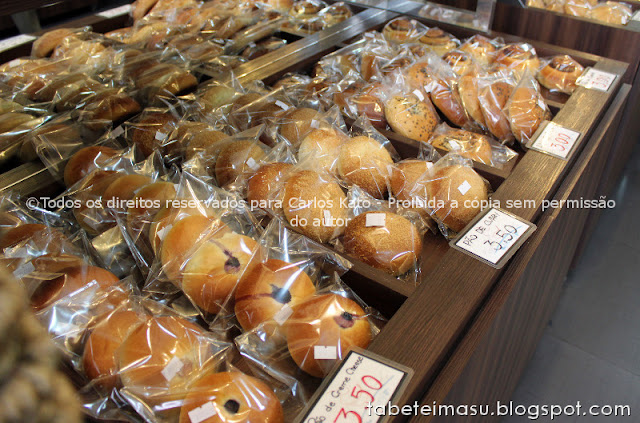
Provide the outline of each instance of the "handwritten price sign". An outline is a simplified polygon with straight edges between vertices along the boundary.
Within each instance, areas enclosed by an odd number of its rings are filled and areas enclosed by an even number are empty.
[[[489,208],[477,218],[451,242],[451,246],[472,256],[496,268],[501,268],[535,230],[536,226],[516,216],[497,208]]]
[[[365,351],[359,352],[351,351],[332,375],[328,377],[315,395],[305,413],[295,421],[299,423],[376,423],[384,417],[375,412],[376,407],[385,407],[397,395],[409,379],[411,371],[381,358],[376,357]]]
[[[618,76],[615,74],[594,69],[589,67],[583,73],[578,79],[576,83],[579,85],[589,89],[595,89],[600,91],[607,92]]]
[[[546,124],[540,128],[532,138],[527,147],[531,149],[537,150],[563,159],[567,159],[574,148],[581,135],[581,133],[561,126],[552,122],[546,122]]]

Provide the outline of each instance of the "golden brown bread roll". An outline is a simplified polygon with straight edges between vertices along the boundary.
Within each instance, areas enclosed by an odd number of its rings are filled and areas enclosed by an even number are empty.
[[[494,62],[499,65],[501,65],[514,70],[522,74],[527,71],[532,75],[536,74],[540,65],[540,62],[533,47],[527,44],[520,43],[518,44],[509,44],[497,51]]]
[[[404,274],[416,265],[422,249],[422,240],[417,228],[407,219],[394,213],[384,212],[367,212],[357,216],[349,222],[345,231],[344,242],[345,252],[357,258],[375,268],[380,269],[395,276],[399,276]],[[384,216],[384,224],[380,226],[367,226],[367,217],[370,213]]]
[[[147,320],[149,316],[141,315],[131,310],[117,310],[104,318],[93,330],[89,336],[85,345],[82,360],[84,372],[90,380],[95,380],[102,387],[109,390],[120,386],[117,373],[119,369],[116,360],[117,350],[131,332]]]
[[[308,108],[298,108],[287,111],[283,116],[283,123],[280,127],[279,132],[292,146],[297,147],[302,140],[313,130],[312,126],[312,122],[318,114],[318,111]]]
[[[83,110],[88,116],[88,120],[99,120],[111,122],[119,122],[141,111],[141,107],[139,103],[127,94],[116,89],[107,89],[91,98],[89,104],[86,105]],[[99,129],[101,124],[88,122],[90,129]]]
[[[418,41],[430,47],[438,56],[442,56],[448,52],[456,48],[458,44],[453,36],[445,32],[439,28],[430,28],[420,37]]]
[[[22,125],[31,121],[34,120],[34,116],[24,113],[7,113],[0,116],[0,134],[7,133],[18,128]]]
[[[149,228],[149,238],[154,254],[159,255],[164,237],[173,226],[177,222],[189,216],[202,216],[213,219],[218,217],[214,209],[207,204],[203,202],[198,204],[188,204],[188,207],[174,207],[170,204],[169,206],[163,208],[156,213]]]
[[[324,179],[317,173],[313,171],[299,171],[290,176],[284,187],[283,208],[286,219],[296,230],[321,243],[328,242],[342,234],[346,225],[347,211],[346,196],[338,184],[330,179]]]
[[[544,67],[538,73],[537,78],[540,84],[551,90],[557,90],[566,93],[572,93],[575,89],[577,80],[584,70],[583,66],[569,56],[556,56]]]
[[[236,423],[245,422],[284,423],[282,407],[278,399],[269,386],[257,379],[235,371],[210,374],[198,379],[191,387],[183,403],[180,414],[179,423],[191,423],[195,420],[191,416],[195,409],[200,408],[207,404],[211,404],[216,414],[204,420],[198,420],[202,423]]]
[[[513,139],[508,119],[503,110],[506,105],[513,90],[513,86],[503,81],[497,81],[479,90],[479,99],[483,116],[489,130],[494,136],[500,140],[508,141]]]
[[[177,124],[177,118],[169,113],[154,112],[146,115],[137,122],[132,130],[132,142],[139,147],[141,151],[145,156],[149,156],[155,149],[162,149],[165,140],[174,129]]]
[[[462,44],[459,49],[470,54],[474,60],[482,65],[482,66],[487,67],[493,62],[495,54],[496,48],[489,39],[481,35],[474,35]]]
[[[40,248],[46,248],[52,253],[60,252],[62,248],[68,241],[66,237],[60,232],[53,228],[49,228],[45,225],[32,223],[22,223],[8,230],[0,238],[0,252],[8,248],[12,248],[24,243],[32,241]]]
[[[385,147],[376,140],[366,136],[359,136],[351,139],[341,146],[337,167],[340,177],[345,180],[360,187],[374,197],[380,199],[384,198],[387,192],[390,175],[389,166],[393,166],[393,160]]]
[[[47,32],[39,37],[33,42],[32,49],[32,55],[36,57],[46,57],[50,55],[58,45],[60,45],[66,37],[74,34],[73,30],[66,28],[61,28]]]
[[[435,148],[449,152],[454,152],[462,156],[478,162],[491,165],[492,161],[492,149],[489,139],[483,135],[459,129],[451,129],[445,133],[434,136],[430,142]]]
[[[476,75],[470,74],[468,75],[464,75],[459,78],[457,87],[462,105],[469,116],[472,119],[482,127],[486,127],[486,123],[484,118],[479,100],[477,81]]]
[[[276,259],[269,259],[263,262],[250,266],[240,279],[235,294],[235,315],[244,330],[248,331],[263,323],[273,319],[280,310],[286,305],[291,307],[315,293],[315,286],[307,274],[296,265]]]
[[[439,122],[439,117],[430,100],[426,97],[423,102],[413,95],[404,96],[394,95],[385,105],[385,115],[388,122],[392,129],[399,134],[415,140],[427,142],[436,126]]]
[[[175,184],[168,182],[158,181],[142,187],[137,191],[127,212],[127,228],[134,241],[140,240],[144,241],[148,240],[148,231],[151,223],[156,213],[167,205],[167,202],[173,201],[177,195]]]
[[[220,141],[226,140],[229,136],[223,132],[207,127],[191,133],[192,134],[182,139],[187,141],[185,148],[185,157],[187,161],[197,156],[203,154],[210,157],[217,155],[219,149],[225,144]],[[177,128],[182,131],[183,125],[181,125]],[[187,126],[187,130],[193,128],[193,126]]]
[[[129,210],[128,202],[134,198],[139,189],[153,182],[151,178],[145,175],[133,174],[118,176],[104,191],[102,195],[102,203],[103,207],[114,210],[119,212]]]
[[[182,275],[182,291],[198,306],[209,313],[217,313],[221,310],[228,309],[227,301],[232,299],[232,295],[240,277],[247,267],[251,258],[258,248],[258,244],[252,239],[246,236],[231,232],[222,234],[218,232],[197,247],[186,263]]]
[[[254,173],[260,166],[259,162],[265,157],[265,153],[256,141],[242,140],[229,142],[226,146],[222,147],[216,159],[215,172],[216,180],[220,186],[224,186],[236,180],[239,176],[244,175],[248,177]]]
[[[320,378],[326,376],[337,360],[329,359],[315,359],[315,347],[324,347],[335,348],[336,355],[338,360],[344,358],[349,350],[353,347],[367,348],[372,338],[370,324],[363,309],[354,301],[336,294],[325,294],[313,297],[295,306],[293,313],[285,324],[288,348],[292,358],[301,369],[312,376]]]
[[[450,121],[454,124],[461,127],[466,125],[468,122],[468,118],[465,111],[457,94],[447,83],[441,79],[435,78],[431,86],[430,97],[433,103],[446,117]]]
[[[65,167],[64,174],[64,181],[67,188],[72,186],[94,170],[110,160],[118,154],[117,150],[103,146],[93,146],[80,149],[70,158]]]
[[[509,119],[511,130],[517,140],[524,143],[530,139],[543,121],[550,118],[551,116],[541,95],[536,89],[527,87],[519,87],[514,90],[507,107],[507,115]]]
[[[286,177],[288,172],[293,168],[293,165],[288,163],[270,163],[262,166],[249,178],[247,188],[247,199],[251,208],[274,208],[270,205],[276,205],[277,199],[282,200],[282,195],[276,198],[279,191],[282,194],[281,186],[282,182]]]
[[[595,5],[591,10],[590,16],[591,18],[601,22],[617,25],[625,25],[629,20],[633,12],[632,9],[623,3],[621,3],[610,1],[609,1]]]
[[[324,172],[335,173],[339,160],[339,154],[341,154],[341,146],[349,138],[336,130],[330,129],[315,129],[307,134],[299,145],[297,156],[299,163],[313,164],[313,168],[319,172]]]
[[[487,186],[484,180],[470,167],[459,165],[441,167],[433,172],[431,180],[427,184],[427,191],[435,206],[433,213],[436,218],[453,231],[460,232],[481,210],[482,204],[488,200]]]

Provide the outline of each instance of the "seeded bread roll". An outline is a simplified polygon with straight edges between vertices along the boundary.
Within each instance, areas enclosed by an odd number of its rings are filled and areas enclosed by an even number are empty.
[[[360,187],[374,197],[380,199],[384,198],[387,192],[390,175],[389,166],[393,166],[393,160],[385,147],[375,140],[366,136],[359,136],[349,140],[342,146],[338,160],[338,173],[343,179]]]
[[[310,298],[294,307],[294,312],[285,324],[288,348],[292,358],[301,369],[312,376],[320,378],[326,376],[337,361],[343,359],[352,347],[367,348],[372,338],[370,324],[363,309],[356,302],[336,294],[325,294]],[[315,346],[335,348],[338,360],[315,358]]]
[[[470,167],[458,165],[440,167],[434,172],[431,179],[427,184],[427,191],[435,206],[434,216],[450,229],[456,232],[460,232],[481,210],[482,203],[488,200],[487,186],[484,180]]]
[[[495,63],[512,69],[522,74],[526,71],[533,75],[535,75],[539,69],[540,63],[535,51],[530,45],[522,43],[518,44],[510,44],[497,51],[495,58]]]
[[[439,122],[438,116],[430,100],[426,98],[423,102],[413,95],[404,96],[396,95],[391,98],[385,105],[385,115],[388,122],[392,129],[399,134],[415,140],[426,142],[428,141],[434,129]]]
[[[435,78],[431,87],[430,96],[433,103],[446,117],[450,121],[457,126],[465,126],[468,122],[468,118],[459,98],[455,92],[443,80]]]
[[[419,256],[422,249],[422,242],[420,234],[414,225],[407,219],[394,213],[384,212],[367,212],[359,215],[350,221],[345,231],[344,242],[345,252],[359,259],[373,267],[380,269],[395,276],[399,276],[404,274],[416,265]],[[384,216],[384,224],[380,226],[366,226],[366,215],[375,214]]]
[[[601,22],[617,25],[625,25],[629,20],[633,12],[632,9],[623,3],[621,3],[610,1],[609,1],[595,5],[591,10],[590,16],[591,18]]]
[[[448,52],[456,48],[458,44],[457,43],[452,35],[445,32],[439,28],[430,28],[426,33],[419,38],[419,42],[429,46],[438,56],[442,56]]]
[[[257,379],[238,372],[223,372],[221,373],[209,374],[197,380],[191,387],[183,403],[180,414],[179,423],[193,423],[194,419],[191,417],[195,409],[202,407],[206,404],[212,404],[216,411],[215,415],[204,420],[198,420],[202,423],[236,423],[244,422],[284,423],[282,407],[279,400],[275,395],[270,387]]]
[[[132,174],[128,175],[122,175],[117,178],[107,187],[102,195],[102,203],[103,207],[122,212],[127,210],[128,208],[127,202],[135,197],[138,190],[147,185],[152,183],[152,179],[148,176],[136,174]]]
[[[290,224],[298,231],[321,243],[328,242],[341,235],[346,225],[347,211],[345,194],[337,183],[329,179],[323,179],[318,173],[311,171],[299,171],[291,176],[286,182],[284,188],[283,207],[285,216]]]

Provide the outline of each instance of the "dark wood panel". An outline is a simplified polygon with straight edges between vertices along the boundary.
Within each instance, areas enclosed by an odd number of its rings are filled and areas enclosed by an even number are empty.
[[[3,0],[0,4],[0,15],[8,15],[19,12],[25,11],[42,7],[58,3],[65,0]]]
[[[512,262],[478,314],[473,323],[423,399],[421,404],[430,405],[435,401],[440,404],[494,404],[497,400],[508,401],[526,365],[530,358],[554,308],[589,210],[581,209],[557,208],[548,210],[538,222],[538,229]],[[622,112],[629,89],[627,85],[621,91],[587,147],[554,198],[559,200],[591,198],[596,191]],[[422,416],[413,418],[411,422],[443,421],[450,422],[465,421],[484,422],[497,421],[497,417],[473,418],[431,417]]]

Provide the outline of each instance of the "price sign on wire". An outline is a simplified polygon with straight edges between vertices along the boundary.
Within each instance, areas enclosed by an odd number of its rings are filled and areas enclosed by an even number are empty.
[[[24,34],[23,34],[0,40],[0,52],[8,50],[20,45],[25,44],[36,39],[35,36]]]
[[[590,67],[589,66],[577,80],[576,84],[589,89],[593,89],[605,92],[609,91],[614,81],[617,79],[618,75],[612,73],[601,71]]]
[[[388,404],[399,396],[413,374],[412,370],[361,349],[351,350],[339,365],[324,381],[301,416],[296,419],[296,423],[376,423],[382,421],[385,417]]]
[[[536,229],[535,225],[501,209],[492,207],[479,215],[449,243],[452,247],[472,256],[498,269],[503,267],[507,262]]]
[[[528,148],[546,153],[564,160],[568,159],[581,137],[581,133],[561,126],[553,122],[546,121],[540,127],[527,145]]]

